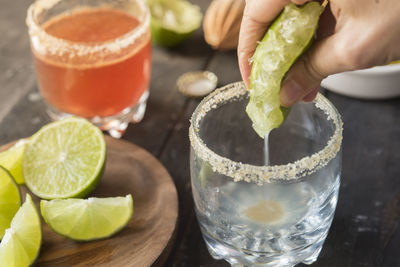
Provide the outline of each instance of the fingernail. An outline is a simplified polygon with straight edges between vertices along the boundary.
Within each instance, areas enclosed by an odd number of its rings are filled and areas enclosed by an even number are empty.
[[[292,79],[287,79],[284,83],[281,89],[280,96],[281,105],[287,107],[291,106],[297,102],[301,99],[304,91],[301,87],[296,81]]]
[[[305,95],[302,100],[305,102],[310,102],[314,100],[319,91],[319,86],[318,88],[314,88],[311,92]]]

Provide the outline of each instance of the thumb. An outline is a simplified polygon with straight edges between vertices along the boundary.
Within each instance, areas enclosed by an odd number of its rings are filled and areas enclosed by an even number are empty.
[[[322,80],[329,75],[349,69],[349,66],[345,65],[343,59],[343,55],[336,53],[334,52],[341,50],[338,46],[338,34],[334,34],[318,41],[302,56],[298,59],[288,72],[280,90],[280,101],[282,106],[289,107],[303,99],[310,101],[316,96],[316,91],[319,87]],[[346,50],[342,50],[342,53]]]

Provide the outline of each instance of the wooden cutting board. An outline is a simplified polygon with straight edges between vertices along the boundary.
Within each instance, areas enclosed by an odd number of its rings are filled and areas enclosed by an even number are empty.
[[[36,267],[55,266],[59,267],[66,266],[108,266],[112,267],[135,266],[143,267],[148,266],[161,266],[166,259],[174,239],[178,214],[178,201],[176,188],[170,176],[161,163],[145,150],[131,143],[106,136],[107,152],[107,159],[105,173],[100,182],[90,196],[103,197],[123,196],[127,194],[132,194],[134,202],[134,213],[131,221],[123,230],[110,238],[98,241],[88,242],[76,242],[60,236],[51,230],[42,218],[43,241]],[[29,190],[23,185],[21,189],[24,197]],[[11,144],[0,147],[0,151],[8,148]],[[37,205],[40,200],[32,195]]]

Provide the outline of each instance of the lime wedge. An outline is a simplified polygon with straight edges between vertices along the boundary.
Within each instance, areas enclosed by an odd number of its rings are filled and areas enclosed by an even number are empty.
[[[151,29],[152,41],[154,44],[166,47],[172,47],[177,45],[187,38],[193,32],[201,26],[202,14],[199,7],[185,0],[146,0],[150,8],[151,16]]]
[[[39,216],[35,206],[29,194],[27,194],[25,202],[15,215],[11,223],[11,227],[7,229],[0,245],[0,267],[21,267],[30,266],[38,256],[41,244],[42,235],[41,234],[41,225]]]
[[[300,55],[310,46],[317,27],[319,18],[322,8],[318,2],[310,2],[300,7],[292,3],[288,4],[283,11],[274,21],[257,47],[253,57],[253,61],[250,78],[250,100],[246,110],[253,123],[253,128],[262,139],[267,134],[273,129],[278,127],[282,124],[289,112],[289,108],[284,108],[280,106],[280,102],[279,93],[282,81],[286,73]]]
[[[17,143],[7,150],[2,152],[0,152],[0,165],[7,169],[11,174],[17,183],[18,184],[22,184],[24,183],[24,179],[22,173],[22,161],[23,155],[26,145],[28,141],[27,139],[22,139],[17,142]]]
[[[84,119],[78,118],[70,118],[54,122],[45,126],[32,136],[31,140],[26,147],[23,159],[23,173],[26,184],[32,193],[41,198],[47,199],[77,197],[83,197],[93,190],[102,175],[105,166],[106,148],[104,137],[100,129]]]
[[[44,200],[41,201],[41,213],[47,224],[57,233],[68,238],[75,240],[86,240],[84,241],[99,239],[108,237],[114,234],[123,228],[128,223],[132,216],[133,212],[133,202],[131,194],[124,197],[97,198],[81,199],[60,199],[48,201]]]
[[[21,200],[19,188],[15,183],[12,177],[7,170],[0,166],[0,240],[4,235],[5,229],[9,228],[12,219],[18,210],[21,204]]]

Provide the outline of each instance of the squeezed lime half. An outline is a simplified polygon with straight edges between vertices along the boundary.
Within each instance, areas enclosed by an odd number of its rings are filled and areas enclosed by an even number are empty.
[[[201,26],[202,14],[199,7],[185,0],[147,0],[151,14],[151,29],[152,41],[154,44],[166,47],[172,47],[177,45],[187,38],[193,32]]]
[[[39,254],[42,238],[40,218],[33,202],[29,194],[27,194],[25,202],[19,209],[12,220],[10,228],[6,229],[5,234],[0,244],[0,267],[26,267],[31,265],[35,260]]]
[[[288,4],[281,13],[274,21],[257,47],[252,59],[253,61],[250,78],[250,101],[246,108],[248,114],[253,123],[253,127],[257,134],[262,138],[273,129],[278,127],[283,123],[289,112],[288,108],[281,107],[280,102],[279,93],[282,81],[286,73],[296,60],[310,45],[317,28],[319,17],[323,7],[317,2],[309,2],[302,6],[297,6],[292,3]]]
[[[63,120],[54,122],[45,126],[33,135],[25,150],[23,158],[23,174],[26,184],[32,193],[41,198],[48,199],[78,197],[83,197],[93,190],[102,175],[105,166],[106,148],[104,137],[100,129],[84,119],[78,118],[69,118]]]
[[[57,233],[68,238],[75,240],[82,240],[86,241],[109,237],[117,232],[127,225],[131,218],[133,213],[133,202],[131,194],[124,197],[97,198],[81,199],[58,199],[49,201],[41,200],[41,213],[47,224]]]

